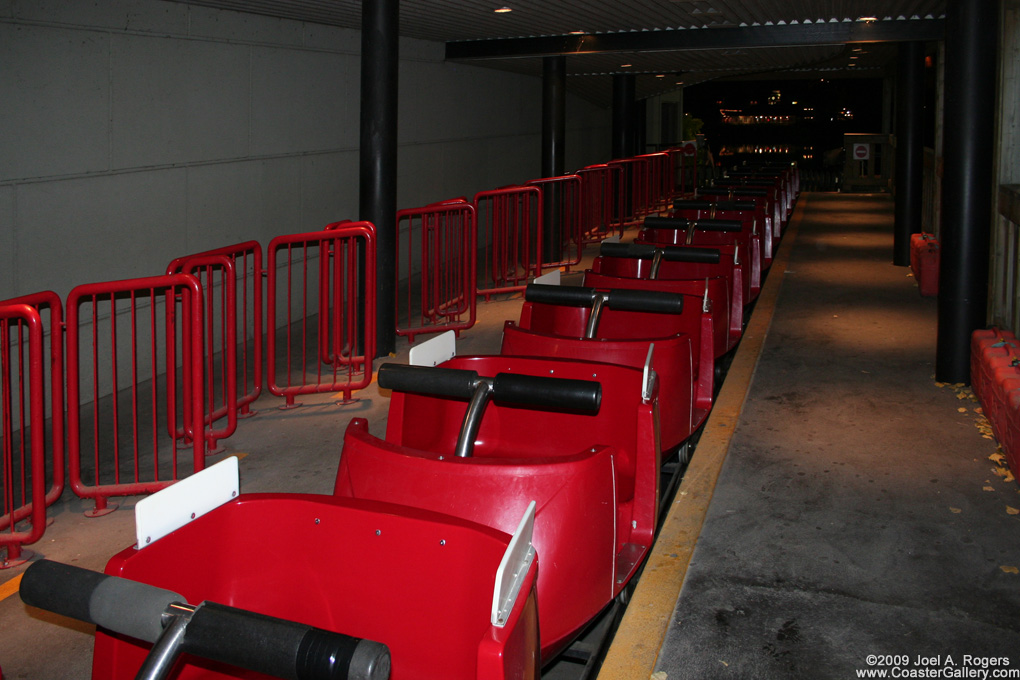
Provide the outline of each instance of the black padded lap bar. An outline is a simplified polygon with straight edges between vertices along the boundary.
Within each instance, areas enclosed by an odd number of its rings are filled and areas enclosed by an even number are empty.
[[[388,678],[390,663],[388,649],[382,644],[213,603],[208,601],[197,609],[187,627],[183,648],[185,652],[289,680],[354,680]]]
[[[461,369],[437,368],[396,364],[383,364],[378,371],[378,383],[380,387],[401,392],[411,392],[457,398],[470,399],[476,389],[478,378],[477,371]]]
[[[186,602],[185,598],[177,593],[141,583],[47,560],[41,560],[31,565],[25,573],[20,586],[21,597],[26,604],[99,626],[138,639],[154,642],[162,632],[161,617],[167,606],[174,602]]]
[[[720,263],[720,251],[717,249],[698,247],[668,246],[658,246],[651,244],[602,242],[599,254],[606,257],[614,257],[632,259],[652,259],[656,250],[661,250],[663,260],[674,262],[685,262],[715,264]]]
[[[749,201],[721,201],[716,203],[715,204],[716,210],[750,211],[756,210],[756,203]]]
[[[533,406],[543,409],[564,410],[598,411],[601,400],[601,384],[595,381],[500,373],[493,378],[493,388],[492,397],[495,401]]]
[[[711,201],[707,201],[684,199],[676,199],[673,203],[673,209],[680,209],[709,210],[716,206],[716,203]]]
[[[743,228],[743,224],[741,220],[723,219],[700,219],[695,222],[695,229],[702,231],[739,232]]]
[[[206,602],[196,607],[185,628],[182,651],[261,673],[291,680],[385,680],[390,674],[389,649],[383,644],[218,604]],[[90,623],[144,641],[155,642],[162,630],[161,620],[171,602],[184,603],[185,599],[179,594],[150,585],[42,559],[30,566],[22,578],[20,593],[25,604]]]
[[[703,219],[691,220],[684,218],[647,217],[644,222],[644,228],[661,229],[686,230],[692,223],[694,228],[701,231],[740,231],[743,223],[739,220],[709,219]]]
[[[715,189],[706,189],[701,192],[706,195],[725,196],[732,195],[736,197],[745,196],[764,197],[768,197],[768,191],[764,189],[749,188],[743,185],[736,185],[726,188],[726,187]]]
[[[600,245],[600,255],[606,257],[610,257],[632,259],[650,259],[654,256],[656,249],[656,245],[648,244],[609,242],[603,241]]]
[[[654,217],[646,217],[643,224],[644,228],[662,229],[686,230],[692,221],[686,218]]]
[[[663,248],[663,260],[674,262],[683,262],[713,264],[718,264],[721,260],[720,250],[714,248],[671,246],[667,246]]]
[[[574,286],[563,286],[540,284],[529,284],[525,290],[525,301],[579,307],[589,307],[594,303],[596,295],[595,289],[586,287]]]
[[[672,314],[682,313],[683,309],[684,295],[659,291],[653,291],[622,289],[614,289],[609,292],[607,303],[611,309],[625,311],[646,312]]]

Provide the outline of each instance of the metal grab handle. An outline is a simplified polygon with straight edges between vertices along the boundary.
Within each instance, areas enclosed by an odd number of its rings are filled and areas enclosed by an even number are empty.
[[[591,339],[595,338],[602,311],[604,307],[619,311],[627,311],[678,314],[683,312],[683,295],[676,293],[622,289],[602,290],[586,287],[529,284],[525,290],[525,301],[568,306],[591,306],[584,338]]]
[[[389,649],[383,644],[211,602],[192,607],[177,593],[134,581],[42,559],[28,568],[22,579],[19,592],[25,604],[97,625],[114,632],[155,644],[137,678],[156,680],[167,677],[178,655],[183,652],[288,680],[387,680],[390,672]]]
[[[658,246],[653,244],[637,243],[625,243],[603,242],[600,249],[600,255],[608,257],[616,257],[632,259],[653,259],[657,253],[661,253],[661,257],[664,261],[677,262],[686,262],[710,264],[718,264],[721,260],[720,250],[715,248],[672,246]]]
[[[552,410],[598,411],[601,403],[601,384],[595,381],[501,373],[493,377],[484,377],[471,370],[435,368],[397,364],[383,364],[379,370],[378,378],[380,387],[402,391],[470,399],[461,427],[455,449],[455,456],[463,458],[471,456],[485,409],[490,401],[517,404]]]
[[[651,217],[647,217],[644,222],[644,227],[654,229],[687,230],[691,228],[702,231],[740,232],[744,225],[741,220],[723,219],[707,219],[689,220],[685,218]]]

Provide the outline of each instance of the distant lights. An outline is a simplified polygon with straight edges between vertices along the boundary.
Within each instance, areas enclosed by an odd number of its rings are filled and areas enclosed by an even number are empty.
[[[513,11],[510,7],[504,6],[494,10],[495,13],[508,13]]]

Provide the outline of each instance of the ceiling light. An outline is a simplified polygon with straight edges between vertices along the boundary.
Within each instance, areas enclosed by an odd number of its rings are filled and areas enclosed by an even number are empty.
[[[494,10],[495,13],[508,13],[512,11],[512,9],[508,7],[504,6]]]
[[[663,78],[666,76],[663,74],[658,74],[654,77],[659,78]]]
[[[582,30],[575,30],[577,31],[573,31],[569,32],[569,35],[583,35],[587,34],[587,32]]]
[[[878,20],[878,18],[874,16],[860,16],[862,17],[858,17],[857,21],[862,22],[874,22]]]
[[[632,64],[628,63],[626,64],[621,64],[620,67],[623,68],[628,68],[632,66]]]

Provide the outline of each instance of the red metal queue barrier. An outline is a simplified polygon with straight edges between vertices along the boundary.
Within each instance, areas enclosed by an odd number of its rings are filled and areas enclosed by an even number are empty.
[[[241,418],[255,415],[250,406],[261,394],[263,382],[263,288],[262,279],[265,273],[262,266],[263,253],[261,244],[255,240],[211,250],[173,260],[167,268],[167,274],[181,273],[194,258],[223,256],[228,258],[232,267],[236,302],[233,313],[236,341],[237,403],[237,417]],[[224,341],[227,331],[227,309],[225,303],[225,267],[211,263],[200,269],[206,273],[200,280],[206,290],[206,318],[219,320],[219,337]],[[214,283],[216,272],[220,273],[220,314],[215,314],[213,304],[216,300],[209,284]],[[213,340],[210,331],[214,326],[211,322],[206,330],[207,343],[212,346]],[[222,406],[214,411],[216,420],[225,415]],[[225,348],[221,347],[220,356],[224,355]]]
[[[189,473],[204,469],[205,437],[192,435],[190,467],[174,433],[179,430],[192,433],[203,431],[203,389],[204,376],[202,355],[203,338],[202,288],[197,278],[187,274],[169,275],[76,286],[67,298],[67,376],[69,476],[72,490],[80,497],[94,499],[96,506],[85,514],[95,517],[111,512],[117,507],[108,504],[109,497],[150,493],[160,490]],[[83,442],[90,441],[91,457],[84,459]],[[80,351],[83,333],[92,350]],[[172,425],[168,428],[158,427],[163,418]],[[152,458],[142,455],[148,449]]]
[[[44,359],[42,322],[38,311],[27,303],[0,303],[0,401],[2,405],[2,420],[0,424],[0,441],[2,448],[3,515],[0,519],[0,547],[6,546],[7,555],[2,564],[3,569],[21,564],[28,558],[21,546],[39,541],[45,531],[46,523],[45,414],[43,380]],[[27,519],[30,523],[28,530],[16,531],[16,524]]]
[[[477,293],[488,299],[494,294],[524,290],[530,278],[541,276],[541,259],[543,199],[541,190],[534,186],[512,186],[476,193],[473,202],[475,213],[478,254],[478,276]]]
[[[582,180],[577,174],[529,180],[525,185],[538,187],[542,192],[544,211],[542,219],[542,226],[545,242],[541,243],[542,251],[542,269],[565,267],[568,272],[571,267],[580,263],[584,244],[582,221]],[[547,252],[548,243],[555,247],[552,252]]]
[[[637,224],[643,216],[649,212],[651,199],[648,172],[648,160],[643,158],[636,157],[624,159],[616,159],[607,164],[621,169],[620,181],[622,185],[622,203],[623,215],[622,219],[625,226]]]
[[[396,333],[408,337],[412,343],[416,335],[453,330],[458,333],[473,326],[476,318],[477,258],[477,237],[475,207],[462,198],[433,204],[420,208],[400,210],[397,214],[396,292]]]
[[[353,392],[370,385],[376,344],[376,239],[374,226],[368,222],[334,223],[322,231],[276,237],[270,243],[267,258],[267,382],[270,393],[286,399],[287,407],[295,406],[297,395],[328,392],[342,392],[344,401],[349,401]]]
[[[623,228],[616,216],[615,209],[618,203],[614,195],[614,187],[621,188],[614,180],[614,175],[622,171],[618,168],[612,168],[606,164],[599,164],[586,167],[574,173],[581,178],[582,222],[582,231],[584,243],[599,242],[617,230],[623,236]]]
[[[204,415],[205,428],[202,435],[206,438],[206,454],[217,452],[217,441],[230,436],[236,431],[238,412],[237,387],[237,321],[236,280],[233,260],[224,255],[184,257],[178,267],[180,272],[194,276],[201,284],[205,294],[205,324],[203,330],[205,346],[198,348],[201,352],[199,359],[204,364],[205,384],[198,388],[205,390],[204,402],[207,406]],[[179,429],[168,418],[168,426],[177,439],[189,439],[195,435],[186,425],[192,421],[188,400],[183,400],[184,428]],[[181,319],[184,336],[190,336],[190,321],[186,315]],[[195,359],[186,353],[192,348],[186,346],[183,361],[187,366]],[[223,428],[215,429],[212,424],[226,416],[227,422]],[[182,376],[185,393],[191,389],[187,372]]]
[[[644,169],[647,179],[648,194],[646,210],[650,213],[669,208],[674,193],[673,184],[674,180],[670,155],[664,151],[655,153],[643,154],[636,158],[645,160]]]

